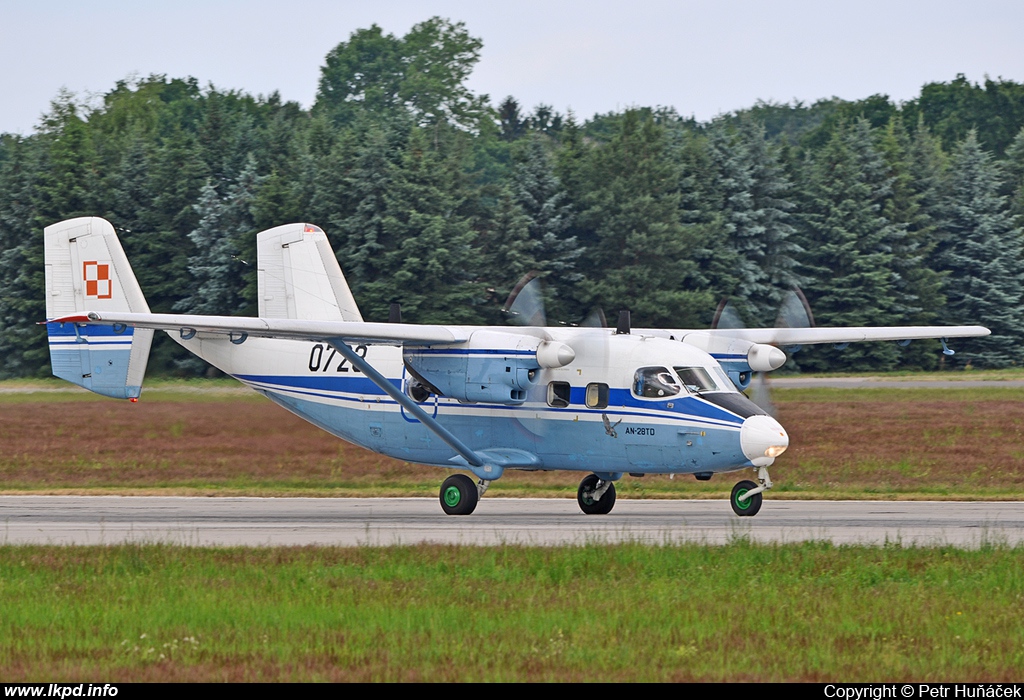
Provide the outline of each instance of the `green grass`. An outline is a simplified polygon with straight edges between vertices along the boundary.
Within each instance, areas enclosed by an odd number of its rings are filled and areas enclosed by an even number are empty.
[[[382,548],[196,549],[158,545],[70,548],[35,546],[0,546],[0,673],[6,681],[141,680],[591,680],[595,681],[736,680],[980,681],[1019,680],[1024,661],[1024,550],[994,544],[970,552],[951,548],[839,547],[826,544],[754,545],[740,539],[727,546],[592,545],[566,548],[427,546]]]

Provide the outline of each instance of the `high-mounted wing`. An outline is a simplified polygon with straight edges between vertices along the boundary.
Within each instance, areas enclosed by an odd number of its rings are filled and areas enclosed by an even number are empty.
[[[864,341],[902,341],[920,339],[942,339],[986,336],[990,334],[989,329],[979,326],[895,326],[891,327],[829,327],[748,329],[736,328],[663,330],[659,329],[636,329],[637,333],[680,341],[706,351],[722,365],[739,388],[744,389],[750,384],[751,372],[769,372],[780,368],[787,362],[787,355],[778,346],[786,347],[830,343],[840,345]]]
[[[736,329],[635,329],[636,333],[660,337],[682,339],[692,334],[701,334],[717,337],[742,339],[754,343],[774,345],[804,345],[869,341],[890,341],[988,336],[991,332],[983,326],[894,326],[890,327],[835,327]]]

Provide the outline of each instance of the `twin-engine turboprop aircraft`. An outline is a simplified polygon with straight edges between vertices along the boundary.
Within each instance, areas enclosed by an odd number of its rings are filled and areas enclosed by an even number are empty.
[[[615,482],[625,474],[691,474],[703,480],[716,473],[753,469],[757,478],[736,483],[730,501],[736,515],[753,516],[760,509],[763,491],[773,486],[767,468],[789,447],[789,436],[778,422],[741,393],[753,372],[767,372],[783,366],[787,355],[776,346],[989,335],[988,329],[975,326],[941,327],[715,329],[630,329],[625,313],[616,329],[564,327],[476,327],[364,322],[323,230],[308,224],[285,225],[257,234],[259,318],[151,313],[111,223],[99,218],[76,218],[45,228],[45,283],[50,354],[53,374],[102,395],[135,401],[139,396],[154,330],[162,330],[187,349],[292,412],[344,440],[402,460],[472,472],[448,477],[440,488],[440,505],[447,514],[471,514],[488,485],[507,469],[588,471],[578,489],[578,504],[585,514],[607,514],[615,504]]]

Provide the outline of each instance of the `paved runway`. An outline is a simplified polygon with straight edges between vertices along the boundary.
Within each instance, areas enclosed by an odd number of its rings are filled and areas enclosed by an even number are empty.
[[[472,516],[445,516],[436,499],[414,498],[240,498],[0,496],[0,541],[8,544],[111,544],[125,542],[166,542],[195,546],[240,545],[257,546],[323,544],[343,546],[409,544],[421,542],[484,544],[512,543],[546,545],[620,541],[725,543],[742,536],[761,543],[827,539],[837,544],[860,543],[946,544],[974,547],[986,542],[1018,544],[1024,541],[1024,502],[942,502],[788,501],[768,497],[757,517],[737,518],[724,500],[620,500],[610,516],[585,516],[570,499],[509,499],[484,497]]]

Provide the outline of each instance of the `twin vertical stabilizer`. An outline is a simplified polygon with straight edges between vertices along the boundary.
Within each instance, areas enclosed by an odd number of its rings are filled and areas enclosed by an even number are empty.
[[[265,318],[361,322],[362,317],[325,233],[319,227],[301,223],[281,226],[259,233],[257,237],[258,270],[259,316]]]
[[[68,317],[83,312],[126,312],[149,313],[149,308],[112,225],[102,218],[83,217],[60,222],[44,229],[46,308],[47,319]],[[83,315],[82,322],[47,323],[52,370],[54,375],[100,394],[116,398],[136,398],[140,395],[153,335],[153,330],[90,324]]]
[[[140,394],[154,331],[126,325],[92,323],[86,314],[149,313],[150,310],[111,223],[96,217],[83,217],[55,223],[44,230],[46,307],[52,374],[100,394],[116,398],[137,398]],[[321,228],[303,223],[280,226],[257,235],[259,316],[266,319],[361,322],[361,315],[328,240]]]

